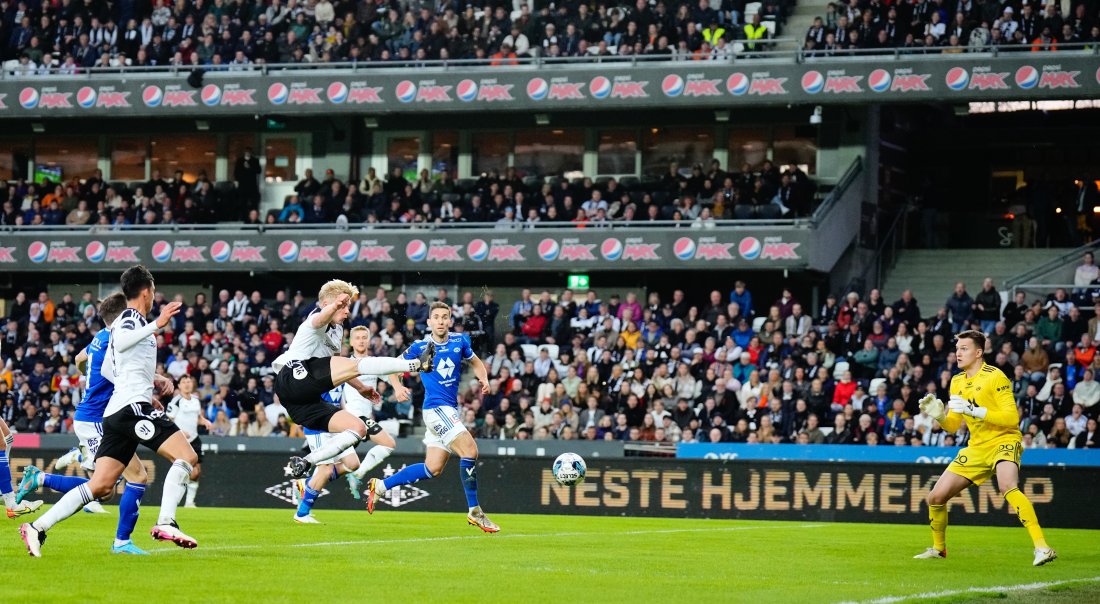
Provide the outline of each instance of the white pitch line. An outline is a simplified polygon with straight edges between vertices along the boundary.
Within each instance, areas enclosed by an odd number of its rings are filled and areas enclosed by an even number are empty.
[[[955,596],[966,594],[975,594],[993,592],[1016,592],[1029,591],[1073,583],[1085,583],[1100,582],[1100,576],[1093,577],[1021,584],[1004,586],[972,587],[963,589],[929,592],[899,596],[892,596],[863,601],[859,604],[891,604],[908,600]]]
[[[769,529],[777,530],[819,528],[824,524],[800,524],[787,526],[758,525],[737,527],[643,530],[612,532],[581,532],[516,534],[494,535],[493,539],[552,538],[586,536],[619,536],[706,532],[724,532]],[[454,541],[478,539],[484,539],[485,535],[477,535],[390,539],[381,539],[325,542],[303,543],[286,545],[281,547],[302,548],[407,543]],[[200,547],[199,551],[213,551],[263,549],[271,547],[270,545],[248,544],[205,547]],[[151,550],[153,554],[179,551],[173,548]]]

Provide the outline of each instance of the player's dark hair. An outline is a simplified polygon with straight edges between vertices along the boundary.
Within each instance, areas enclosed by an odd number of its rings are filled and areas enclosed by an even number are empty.
[[[127,305],[127,298],[120,292],[116,292],[111,294],[101,301],[98,308],[98,313],[105,326],[110,326],[123,311]]]
[[[436,301],[430,304],[429,311],[429,315],[433,312],[438,309],[442,309],[447,310],[449,314],[451,311],[450,305],[440,301]]]
[[[961,332],[956,336],[956,340],[963,339],[968,339],[972,340],[979,351],[984,351],[986,342],[986,337],[983,332],[976,330],[966,330]]]
[[[154,282],[152,275],[143,265],[136,265],[126,270],[121,277],[121,284],[122,292],[128,301],[138,298],[142,291],[153,286]]]

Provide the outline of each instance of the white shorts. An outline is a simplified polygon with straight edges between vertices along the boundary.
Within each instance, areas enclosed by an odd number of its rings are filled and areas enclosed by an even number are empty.
[[[361,403],[357,401],[345,400],[344,402],[345,410],[355,416],[363,418],[372,419],[374,414],[373,406],[369,403]]]
[[[312,434],[306,435],[307,442],[311,452],[314,452],[329,442],[335,436],[334,434],[325,432],[326,433]],[[317,462],[316,466],[335,464],[346,455],[349,453],[354,453],[354,448],[348,447],[333,457]]]
[[[73,421],[73,430],[79,441],[78,445],[83,459],[80,466],[89,471],[94,471],[95,465],[95,458],[102,440],[103,434],[103,428],[101,423],[97,422]]]
[[[422,413],[427,430],[423,443],[428,447],[435,447],[450,451],[450,445],[458,436],[468,431],[459,417],[457,408],[452,407],[438,407],[430,409],[425,409]]]

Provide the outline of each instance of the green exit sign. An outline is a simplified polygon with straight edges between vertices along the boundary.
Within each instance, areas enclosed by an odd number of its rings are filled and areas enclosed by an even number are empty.
[[[576,275],[568,275],[567,282],[567,288],[572,289],[589,289],[589,275],[574,274]]]

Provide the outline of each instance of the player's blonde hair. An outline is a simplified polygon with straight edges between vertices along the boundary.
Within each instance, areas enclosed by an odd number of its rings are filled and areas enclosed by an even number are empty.
[[[332,300],[342,294],[346,294],[353,300],[359,296],[359,291],[357,287],[343,280],[335,279],[329,281],[322,286],[318,295],[318,300],[324,302],[327,300]]]
[[[349,334],[354,334],[360,331],[366,332],[370,335],[369,329],[365,326],[361,325],[358,325],[351,328]]]

